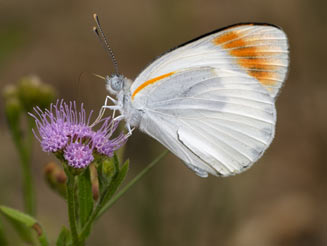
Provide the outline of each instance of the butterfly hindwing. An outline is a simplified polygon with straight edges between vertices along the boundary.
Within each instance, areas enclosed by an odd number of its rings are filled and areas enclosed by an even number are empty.
[[[145,103],[142,105],[143,117],[139,128],[159,141],[190,166],[198,167],[200,172],[206,172],[216,175],[226,176],[237,173],[248,167],[258,159],[271,142],[273,138],[276,119],[275,110],[273,99],[263,87],[248,77],[233,71],[222,71],[208,67],[186,69],[178,72],[173,75],[164,79],[151,89]]]

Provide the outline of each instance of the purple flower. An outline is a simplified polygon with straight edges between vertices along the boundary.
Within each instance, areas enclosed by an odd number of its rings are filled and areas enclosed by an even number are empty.
[[[70,165],[76,168],[84,168],[88,166],[94,159],[94,158],[92,154],[92,150],[88,145],[84,145],[78,141],[76,142],[71,143],[65,148],[64,153],[64,157],[68,162]]]
[[[117,121],[110,121],[110,119],[106,119],[105,122],[99,130],[94,134],[92,139],[94,144],[94,146],[98,153],[111,157],[113,156],[114,151],[118,149],[127,141],[127,136],[122,133],[117,137],[114,139],[109,139],[118,126],[119,122]]]
[[[91,112],[88,118],[86,117],[86,113],[82,103],[79,111],[77,108],[75,102],[66,103],[62,100],[58,100],[56,104],[51,104],[49,110],[47,109],[43,111],[38,107],[34,108],[35,113],[30,115],[34,118],[39,135],[37,135],[33,128],[33,133],[40,143],[43,151],[56,153],[57,152],[62,152],[64,158],[71,167],[78,168],[86,168],[94,159],[94,153],[96,153],[111,157],[115,150],[119,149],[127,140],[127,136],[122,133],[116,138],[110,139],[118,126],[119,122],[107,117],[96,124],[102,124],[99,130],[95,131],[90,124]]]

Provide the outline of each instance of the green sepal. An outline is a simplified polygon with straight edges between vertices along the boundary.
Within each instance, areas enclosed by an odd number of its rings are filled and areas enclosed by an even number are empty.
[[[68,229],[64,226],[63,226],[56,242],[56,246],[67,246],[71,244],[71,235],[69,229]]]
[[[67,167],[69,171],[73,176],[77,176],[83,173],[84,173],[84,172],[86,168],[75,168],[67,164]]]
[[[26,214],[15,209],[4,206],[0,206],[0,210],[5,216],[14,220],[20,223],[21,224],[26,226],[32,229],[37,233],[37,237],[39,241],[41,246],[48,246],[48,243],[46,235],[44,231],[41,226],[36,219]]]
[[[94,203],[92,189],[91,177],[90,172],[90,168],[88,167],[82,174],[78,176],[78,196],[79,222],[80,228],[84,228],[83,227],[86,223],[89,217],[92,212]]]

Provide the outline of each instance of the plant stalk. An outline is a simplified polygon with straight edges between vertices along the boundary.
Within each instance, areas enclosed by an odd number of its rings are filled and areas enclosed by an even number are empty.
[[[79,241],[77,229],[76,219],[76,210],[75,191],[75,176],[73,176],[68,170],[64,170],[66,171],[67,179],[67,196],[68,214],[70,227],[72,238],[72,245],[75,246],[80,246]]]
[[[103,207],[101,209],[96,217],[96,219],[100,217],[103,213],[118,201],[121,197],[123,195],[133,186],[146,174],[162,159],[166,156],[169,151],[167,150],[166,150],[163,152],[155,159],[149,164],[139,173],[126,185]]]
[[[110,200],[108,204],[103,207],[99,206],[96,207],[85,226],[84,226],[82,231],[80,235],[80,238],[85,238],[88,233],[93,222],[97,219],[108,209],[116,202],[117,202],[122,195],[123,195],[134,185],[146,174],[162,159],[164,158],[169,151],[167,149],[163,152],[155,159],[149,164],[136,176],[124,187],[118,192],[116,196],[115,196]]]
[[[22,185],[23,189],[24,205],[24,211],[28,214],[32,216],[35,216],[36,210],[35,195],[32,176],[30,161],[30,154],[28,148],[24,145],[21,137],[19,133],[18,129],[12,129],[13,136],[14,142],[18,151],[19,154],[22,171]],[[31,143],[26,144],[30,146],[31,146]]]

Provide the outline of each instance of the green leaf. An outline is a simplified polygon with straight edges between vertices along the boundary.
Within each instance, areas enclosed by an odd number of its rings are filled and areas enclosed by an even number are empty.
[[[34,242],[33,236],[32,236],[30,228],[29,228],[23,224],[9,217],[7,217],[8,220],[19,236],[19,237],[22,241],[26,243],[31,244]]]
[[[4,206],[0,206],[0,211],[5,215],[23,224],[24,224],[29,227],[33,227],[35,225],[33,224],[39,223],[34,218],[15,209]]]
[[[56,246],[68,246],[71,242],[71,235],[69,229],[68,229],[64,226],[63,226],[56,243]]]
[[[36,219],[15,209],[4,206],[0,206],[0,211],[7,217],[11,219],[20,223],[21,224],[31,228],[37,233],[37,237],[39,241],[41,246],[47,246],[48,244],[47,238],[45,233],[41,226]]]
[[[102,207],[99,213],[97,213],[97,218],[99,217],[107,210],[122,196],[132,187],[139,181],[158,163],[166,156],[169,151],[167,150],[166,150],[163,152],[155,159],[150,163],[137,175],[131,180],[130,180],[128,184],[126,185],[113,197]]]
[[[108,201],[109,201],[111,197],[112,197],[119,187],[120,185],[123,181],[128,171],[129,165],[129,160],[127,160],[117,174],[118,175],[115,175],[112,181],[109,186],[108,185],[107,191],[103,198],[103,205]]]
[[[115,170],[120,170],[120,165],[118,157],[115,152],[114,154],[113,159],[114,167],[115,165]],[[114,174],[117,175],[117,172]]]
[[[104,213],[102,212],[101,211],[103,207],[106,207],[106,205],[110,200],[113,196],[121,184],[124,180],[127,174],[129,167],[129,160],[127,160],[123,165],[115,177],[114,176],[112,181],[105,191],[103,195],[101,198],[99,206],[101,206],[100,213],[100,214]]]
[[[4,229],[2,222],[1,220],[0,222],[0,245],[3,246],[7,246],[8,244],[7,240],[5,236]]]
[[[101,194],[99,203],[97,204],[96,208],[89,219],[87,223],[82,230],[82,232],[80,235],[80,240],[83,240],[82,241],[86,239],[90,233],[92,225],[95,219],[97,219],[99,214],[102,214],[101,211],[106,204],[108,203],[119,187],[120,185],[123,181],[127,173],[129,166],[129,160],[126,161],[123,165],[121,169],[119,171],[119,162],[117,157],[114,161],[115,166],[118,167],[117,171],[113,177],[109,185],[106,186]]]
[[[94,203],[93,199],[92,186],[90,172],[90,168],[87,168],[84,172],[84,173],[78,176],[78,198],[79,210],[80,228],[84,228],[83,227],[87,221],[93,209],[93,205]]]

